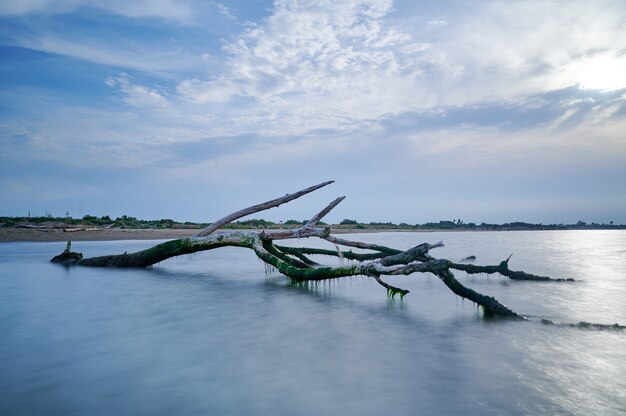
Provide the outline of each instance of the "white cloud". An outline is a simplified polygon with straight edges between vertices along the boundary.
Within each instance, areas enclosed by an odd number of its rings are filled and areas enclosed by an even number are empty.
[[[95,3],[88,1],[84,2],[93,6],[112,11],[123,16],[134,17],[158,17],[167,20],[173,20],[186,23],[194,21],[195,12],[196,8],[194,2],[183,0],[135,0],[131,1],[125,0],[109,0]]]
[[[308,142],[326,148],[328,143],[311,141],[328,129],[352,137],[351,149],[368,136],[377,137],[383,131],[379,121],[401,114],[427,112],[451,106],[521,102],[541,106],[541,102],[528,102],[526,96],[576,84],[575,77],[590,59],[621,63],[618,53],[608,49],[611,44],[626,43],[617,36],[619,15],[612,2],[605,3],[606,9],[598,10],[579,2],[571,4],[564,16],[552,8],[558,3],[530,2],[509,4],[494,2],[461,19],[451,16],[423,21],[427,28],[409,29],[394,10],[391,1],[353,0],[340,2],[296,1],[281,0],[276,2],[272,15],[225,44],[228,57],[223,71],[208,79],[192,78],[181,81],[174,90],[136,83],[125,74],[105,80],[131,111],[111,114],[108,120],[96,117],[89,129],[94,130],[94,123],[103,123],[96,131],[111,130],[130,146],[166,144],[249,134],[259,137],[307,137]],[[515,143],[522,156],[534,151],[532,134],[524,135],[524,140],[496,141],[504,132],[486,129],[480,134],[456,134],[461,130],[423,131],[417,135],[421,153],[438,154],[484,143],[484,149],[501,149],[504,143]],[[109,55],[95,48],[55,40],[42,43],[42,48],[95,61],[110,62],[126,60],[126,55]],[[165,64],[177,65],[178,57],[147,59],[141,55],[137,60],[152,70],[174,71]],[[587,121],[595,126],[608,123],[621,106],[601,107]],[[551,129],[555,132],[577,116],[576,103],[570,102],[571,108],[553,123]],[[253,153],[278,154],[280,150],[268,144],[256,147]],[[106,145],[107,138],[92,138],[95,149]],[[153,161],[168,154],[165,150],[146,159]],[[231,157],[254,160],[252,156],[238,154]],[[79,137],[78,131],[70,131],[66,137]],[[228,156],[222,163],[212,159],[211,164],[230,163]],[[132,120],[133,129],[127,129],[129,116]],[[604,133],[597,140],[610,140]],[[305,148],[302,141],[295,148]],[[110,152],[119,156],[125,152]]]
[[[194,55],[175,49],[169,49],[163,48],[157,49],[127,42],[119,42],[114,45],[101,42],[85,40],[68,40],[58,36],[45,35],[40,37],[33,37],[18,39],[15,43],[19,46],[48,53],[61,55],[99,64],[126,69],[132,69],[168,77],[179,72],[188,72],[202,68],[212,61],[207,54]]]
[[[177,87],[177,91],[181,98],[196,104],[211,103],[224,103],[229,101],[235,96],[241,93],[239,86],[235,81],[224,79],[217,79],[205,82],[195,79],[181,81]]]
[[[114,78],[112,77],[107,78],[105,82],[109,87],[118,88],[123,94],[122,101],[128,105],[136,108],[145,109],[150,109],[162,112],[171,113],[175,111],[166,97],[161,92],[156,89],[132,83],[127,75],[124,74]]]
[[[204,130],[229,135],[258,132],[270,135],[298,135],[321,129],[351,130],[371,127],[373,121],[408,112],[424,111],[443,106],[461,106],[492,102],[508,103],[523,100],[528,96],[579,84],[586,88],[617,89],[626,87],[626,39],[621,34],[626,12],[619,1],[585,2],[581,1],[557,2],[531,1],[514,3],[498,1],[480,3],[462,15],[425,15],[420,21],[397,10],[391,0],[348,0],[344,1],[278,0],[268,17],[247,28],[224,44],[225,56],[150,46],[126,44],[112,46],[91,41],[78,41],[50,35],[20,41],[22,46],[122,68],[135,69],[167,77],[184,77],[167,98],[171,111],[186,115],[191,121],[211,120]],[[147,14],[167,15],[175,3],[163,0],[148,8],[143,2],[108,1],[97,6],[125,15],[139,15],[143,6]],[[151,101],[155,110],[163,107],[164,92],[147,85],[145,91],[139,86],[124,102],[132,106],[144,107]],[[77,0],[54,4],[42,0],[21,4],[23,9],[76,8],[85,3]],[[173,16],[201,7],[193,2],[185,2]],[[218,2],[212,9],[226,17],[231,13],[227,6]],[[17,8],[17,3],[7,3],[4,10]],[[212,122],[217,119],[225,121],[221,126]],[[132,93],[128,84],[126,94]]]
[[[429,20],[427,23],[432,26],[443,26],[447,25],[447,22],[445,20],[441,19],[432,19],[434,20]]]
[[[236,18],[233,14],[230,8],[229,8],[223,4],[219,3],[216,6],[219,13],[220,14],[225,17],[232,20],[236,20]]]
[[[565,166],[569,169],[574,169],[577,163],[595,166],[599,169],[609,166],[620,166],[626,154],[626,143],[623,139],[623,133],[626,129],[626,117],[612,117],[616,112],[625,108],[623,103],[604,106],[597,106],[587,113],[576,123],[567,123],[570,119],[579,114],[580,110],[569,108],[564,110],[560,116],[548,122],[517,130],[499,126],[464,125],[453,128],[428,129],[399,135],[400,140],[405,140],[405,145],[399,143],[398,147],[405,150],[404,157],[414,161],[419,159],[430,158],[443,161],[442,169],[452,168],[458,170],[488,167],[495,169],[517,164],[522,176],[527,174],[537,166],[549,166],[555,169]]]
[[[112,12],[127,17],[156,17],[167,20],[171,20],[183,23],[191,23],[194,19],[196,8],[193,1],[179,0],[104,0],[95,2],[87,0],[4,0],[0,5],[0,15],[22,15],[32,13],[58,14],[71,12],[81,7],[90,7]]]
[[[622,37],[621,23],[626,16],[626,10],[613,0],[591,5],[587,2],[493,2],[475,7],[469,15],[424,20],[423,27],[411,27],[394,11],[392,1],[356,0],[339,2],[299,1],[280,0],[276,2],[272,15],[226,44],[225,49],[230,55],[222,73],[208,80],[192,79],[181,82],[178,87],[178,97],[212,113],[220,103],[220,114],[228,118],[229,106],[240,108],[241,115],[232,125],[235,133],[257,129],[269,134],[302,134],[314,129],[355,129],[375,120],[406,112],[427,110],[434,107],[474,105],[485,102],[514,102],[528,96],[579,84],[621,88],[626,87],[626,80],[620,76],[624,58],[610,50],[626,50],[626,38]]]
[[[479,100],[489,94],[493,97],[506,99],[517,95],[529,95],[585,83],[592,88],[600,83],[603,75],[599,69],[592,74],[584,75],[587,68],[600,55],[612,73],[610,88],[626,88],[626,77],[615,76],[624,63],[617,64],[617,60],[622,59],[626,49],[626,37],[623,36],[624,19],[626,18],[626,9],[621,1],[545,1],[508,2],[508,1],[494,1],[472,15],[465,16],[458,26],[451,28],[450,38],[441,46],[450,62],[458,63],[465,68],[465,75],[462,79],[466,86],[461,89],[469,100]],[[621,59],[614,51],[622,55]]]
[[[392,1],[363,1],[353,0],[344,2],[280,1],[276,3],[273,15],[260,25],[249,29],[224,47],[230,56],[226,71],[216,78],[204,81],[194,79],[181,82],[177,89],[181,98],[196,104],[228,103],[243,99],[256,104],[258,109],[246,106],[246,113],[258,129],[258,117],[264,114],[270,115],[265,125],[279,134],[294,134],[317,128],[341,128],[392,112],[404,111],[409,107],[414,107],[416,80],[425,65],[432,65],[433,58],[424,54],[431,45],[416,41],[386,21],[385,17],[392,9]],[[281,121],[274,123],[274,115]],[[246,121],[240,119],[238,125]]]

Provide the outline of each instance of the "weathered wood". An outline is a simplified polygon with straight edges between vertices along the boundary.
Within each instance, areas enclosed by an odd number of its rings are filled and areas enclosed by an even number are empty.
[[[449,268],[464,271],[470,274],[491,274],[498,273],[513,280],[520,280],[543,281],[572,282],[575,280],[571,278],[556,278],[556,279],[545,276],[541,276],[528,273],[521,271],[513,271],[508,268],[508,259],[503,261],[498,265],[484,266],[469,264],[454,263],[450,262]]]
[[[275,207],[277,207],[323,187],[335,182],[333,181],[327,181],[300,191],[259,204],[248,207],[228,215],[218,220],[214,223],[200,231],[196,236],[200,237],[209,235],[218,229],[231,222],[248,215],[266,210]]]
[[[470,273],[498,273],[512,279],[544,281],[562,280],[509,270],[508,259],[497,265],[481,266],[457,263],[442,259],[435,259],[429,253],[432,249],[443,246],[443,242],[423,243],[404,251],[384,246],[339,238],[331,235],[331,227],[317,227],[318,222],[346,197],[337,198],[299,228],[286,230],[215,232],[221,227],[241,217],[280,205],[300,197],[333,182],[328,181],[291,194],[249,207],[228,215],[191,237],[168,241],[138,252],[85,258],[79,253],[71,252],[69,242],[65,251],[50,261],[69,266],[112,267],[148,267],[172,257],[229,246],[241,247],[253,250],[261,260],[289,278],[302,282],[319,281],[358,275],[369,276],[386,289],[389,295],[405,296],[410,291],[387,284],[381,277],[387,275],[409,275],[415,273],[431,273],[439,277],[452,292],[481,306],[486,315],[523,319],[523,317],[491,297],[479,293],[461,284],[450,270],[458,270]],[[315,237],[335,244],[336,250],[319,249],[315,248],[278,246],[273,242],[288,239],[310,238]],[[339,266],[325,266],[308,259],[309,255],[333,256],[357,262]],[[339,246],[356,248],[371,251],[367,253],[355,253],[350,250],[342,251]]]

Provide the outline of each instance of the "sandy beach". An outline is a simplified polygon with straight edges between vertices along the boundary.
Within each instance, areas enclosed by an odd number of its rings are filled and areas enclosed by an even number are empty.
[[[0,228],[0,242],[41,242],[72,241],[101,241],[124,240],[149,240],[172,239],[180,238],[190,236],[200,231],[195,229],[121,229],[117,228],[105,229],[94,231],[82,231],[66,232],[61,229],[49,228],[36,229],[16,228]],[[391,232],[427,232],[436,230],[378,229],[351,229],[333,228],[333,234]]]
[[[119,240],[148,240],[173,239],[190,236],[199,231],[192,229],[106,229],[94,231],[84,231],[66,232],[61,229],[34,229],[12,228],[0,228],[0,242],[36,242],[73,241],[96,241]]]

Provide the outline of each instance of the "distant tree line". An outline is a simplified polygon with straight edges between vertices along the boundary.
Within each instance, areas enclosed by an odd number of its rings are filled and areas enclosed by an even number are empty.
[[[442,220],[438,222],[428,222],[421,224],[410,224],[403,222],[398,224],[391,222],[373,222],[365,223],[352,219],[344,219],[332,227],[340,229],[368,229],[372,230],[383,229],[416,230],[500,230],[559,230],[582,229],[626,229],[626,225],[616,224],[612,221],[608,223],[588,223],[581,220],[573,224],[536,224],[524,222],[513,222],[501,224],[465,222],[460,219],[452,220]],[[137,229],[154,228],[158,229],[173,228],[201,229],[211,224],[209,223],[181,222],[170,219],[144,220],[131,216],[123,215],[114,219],[107,215],[99,217],[91,215],[86,215],[79,219],[68,217],[53,217],[50,213],[44,216],[26,217],[0,217],[0,227],[17,227],[29,225],[52,226],[109,226],[115,228],[126,228]],[[296,228],[306,223],[306,219],[302,221],[293,219],[276,222],[263,219],[249,219],[231,223],[222,228],[231,229],[263,229]],[[318,225],[325,226],[329,224],[319,221]]]
[[[47,216],[31,217],[0,217],[0,226],[9,227],[19,227],[23,225],[74,226],[91,226],[95,227],[102,226],[110,226],[114,228],[123,228],[140,229],[155,228],[159,229],[170,228],[202,228],[207,224],[188,222],[178,222],[171,219],[147,220],[142,220],[131,216],[123,215],[114,219],[107,215],[100,217],[90,215],[86,215],[79,219],[68,217],[55,217],[48,215]]]

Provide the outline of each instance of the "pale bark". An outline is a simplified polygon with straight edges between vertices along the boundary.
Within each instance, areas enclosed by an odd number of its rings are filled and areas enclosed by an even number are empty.
[[[403,251],[384,246],[345,239],[333,236],[330,227],[317,227],[319,221],[340,203],[345,197],[337,198],[303,225],[297,229],[279,230],[216,232],[219,228],[239,218],[289,202],[333,182],[328,181],[285,196],[246,208],[226,216],[191,237],[168,241],[138,252],[86,258],[80,253],[71,252],[69,242],[67,249],[51,261],[70,266],[113,267],[148,267],[172,257],[229,246],[241,247],[253,250],[260,259],[291,279],[304,282],[325,280],[360,275],[370,277],[387,289],[388,295],[404,297],[410,291],[390,285],[381,279],[384,275],[410,275],[416,273],[430,273],[438,277],[452,292],[481,306],[485,314],[520,319],[526,319],[499,302],[495,298],[483,295],[461,284],[455,277],[452,270],[458,270],[473,274],[477,273],[498,274],[517,280],[564,281],[517,271],[511,271],[508,267],[508,259],[498,265],[484,266],[455,263],[445,259],[435,259],[429,253],[432,249],[443,246],[442,242],[420,244],[408,250]],[[319,238],[335,244],[336,250],[300,247],[288,247],[276,245],[275,241],[311,237]],[[324,266],[310,259],[311,254],[339,257],[357,262],[341,266]],[[368,250],[367,253],[340,250],[340,246]]]

